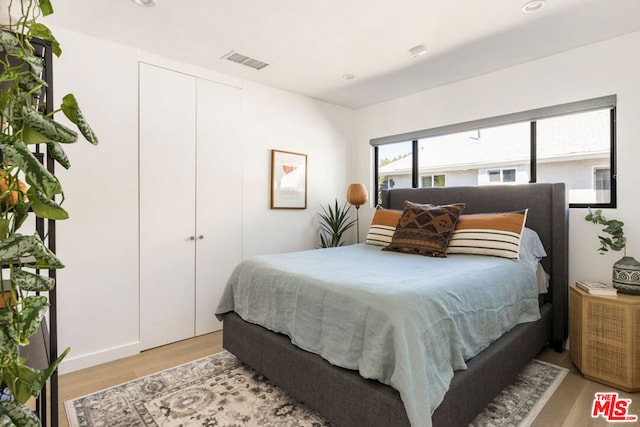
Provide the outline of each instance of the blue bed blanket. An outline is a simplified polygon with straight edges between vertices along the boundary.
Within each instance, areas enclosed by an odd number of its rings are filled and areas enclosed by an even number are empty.
[[[216,312],[220,315],[233,310],[246,321],[289,336],[294,344],[303,349],[318,354],[334,365],[359,371],[363,377],[377,380],[398,389],[412,426],[430,426],[432,414],[444,397],[455,370],[467,369],[465,362],[519,323],[540,319],[535,268],[525,262],[475,255],[451,255],[446,258],[435,258],[382,251],[379,246],[361,245],[254,257],[241,261],[230,278]]]

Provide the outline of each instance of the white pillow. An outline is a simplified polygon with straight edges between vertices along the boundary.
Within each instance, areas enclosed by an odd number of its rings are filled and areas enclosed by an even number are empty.
[[[525,226],[521,237],[519,258],[533,264],[540,262],[547,254],[541,241],[538,234],[533,230]]]

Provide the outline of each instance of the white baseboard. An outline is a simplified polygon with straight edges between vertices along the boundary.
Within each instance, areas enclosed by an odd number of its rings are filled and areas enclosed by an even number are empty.
[[[84,355],[74,355],[72,350],[70,354],[63,360],[58,369],[60,375],[72,372],[105,363],[122,358],[138,354],[140,353],[140,342],[134,342],[129,344]]]

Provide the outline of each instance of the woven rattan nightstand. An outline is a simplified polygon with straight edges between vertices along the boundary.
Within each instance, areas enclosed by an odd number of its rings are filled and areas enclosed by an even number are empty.
[[[570,354],[573,362],[586,378],[632,392],[640,390],[640,296],[619,294],[615,296],[605,296],[593,295],[571,285],[569,298],[570,332]]]

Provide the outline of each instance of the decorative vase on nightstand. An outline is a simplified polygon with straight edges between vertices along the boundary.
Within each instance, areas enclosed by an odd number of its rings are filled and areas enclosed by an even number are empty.
[[[640,263],[633,257],[624,256],[624,257],[614,263],[613,268],[613,285],[620,293],[640,295]]]

